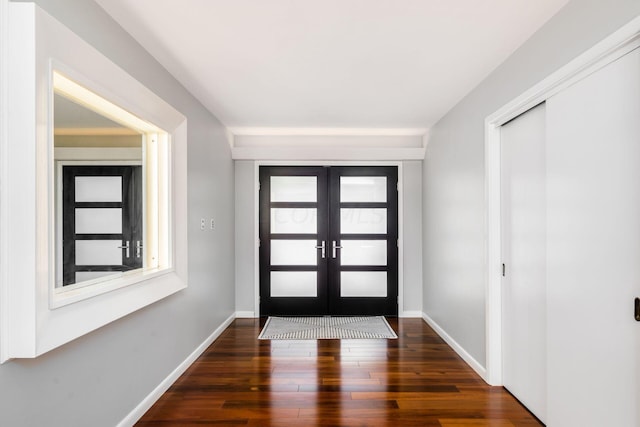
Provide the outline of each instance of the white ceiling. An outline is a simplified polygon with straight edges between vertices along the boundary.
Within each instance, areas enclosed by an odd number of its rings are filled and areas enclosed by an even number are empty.
[[[479,83],[569,0],[100,0],[96,1],[135,38],[217,117],[226,125],[239,131],[243,128],[363,128],[422,129],[430,127]]]

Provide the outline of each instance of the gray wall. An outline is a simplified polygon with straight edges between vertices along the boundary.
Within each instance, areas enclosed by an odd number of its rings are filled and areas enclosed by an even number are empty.
[[[254,277],[255,267],[255,218],[256,206],[254,185],[257,179],[255,161],[235,161],[236,211],[236,310],[240,312],[254,312],[255,299],[255,281]],[[404,281],[404,292],[403,299],[405,311],[413,311],[416,315],[422,311],[422,202],[422,161],[403,161],[402,166],[402,175],[404,195],[402,218],[403,223]]]
[[[257,231],[255,227],[255,213],[256,206],[254,185],[258,178],[255,172],[256,165],[254,161],[235,161],[235,226],[236,248],[235,268],[236,274],[235,278],[236,308],[238,312],[243,312],[248,315],[255,315],[255,295],[256,291],[255,274],[255,251]]]
[[[485,263],[484,172],[484,118],[640,14],[640,0],[573,0],[434,126],[424,162],[423,184],[424,194],[424,284],[423,301],[424,311],[484,367],[486,362],[485,351]]]
[[[402,165],[403,195],[402,231],[403,247],[403,275],[404,287],[403,300],[405,312],[414,312],[409,314],[418,316],[422,311],[422,288],[421,284],[423,271],[422,264],[422,245],[422,161],[404,161]]]
[[[234,226],[233,165],[223,126],[95,3],[88,0],[40,0],[35,2],[95,47],[139,81],[182,112],[188,118],[188,139],[189,285],[187,289],[33,360],[14,360],[0,366],[0,424],[4,426],[112,426],[117,424],[137,405],[234,311]],[[216,230],[200,231],[198,220],[202,217],[216,220]]]

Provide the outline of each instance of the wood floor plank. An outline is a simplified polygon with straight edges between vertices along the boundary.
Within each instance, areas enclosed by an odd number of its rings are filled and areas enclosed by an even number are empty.
[[[542,426],[512,395],[500,387],[490,387],[421,319],[392,319],[388,321],[398,334],[398,340],[320,340],[272,341],[256,340],[265,320],[237,319],[176,382],[140,420],[137,426],[238,426],[305,427],[310,426],[335,427],[376,427],[380,426],[463,427],[490,426],[503,427]]]

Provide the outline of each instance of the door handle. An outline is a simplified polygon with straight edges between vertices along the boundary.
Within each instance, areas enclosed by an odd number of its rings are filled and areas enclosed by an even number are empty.
[[[121,246],[116,247],[120,249],[125,249],[125,258],[129,258],[130,256],[130,248],[129,241],[124,241],[122,246]]]
[[[141,250],[143,246],[140,240],[137,240],[136,243],[136,257],[139,258],[141,257]]]
[[[334,258],[335,259],[337,255],[337,249],[342,249],[342,246],[336,244],[336,240],[332,241],[332,258]]]
[[[636,321],[640,321],[640,298],[637,298],[636,296],[635,301],[635,319]]]
[[[326,255],[326,242],[323,240],[321,243],[321,245],[316,245],[315,248],[317,249],[321,249],[321,258],[324,259]]]

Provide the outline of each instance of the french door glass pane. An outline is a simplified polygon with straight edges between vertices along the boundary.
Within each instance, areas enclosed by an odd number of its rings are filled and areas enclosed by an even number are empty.
[[[387,202],[387,178],[376,176],[372,177],[358,176],[340,176],[340,202]]]
[[[279,240],[271,240],[271,265],[317,265],[317,257],[316,240]]]
[[[122,202],[122,177],[118,176],[75,176],[75,202]]]
[[[273,271],[270,275],[271,283],[270,293],[271,297],[317,297],[317,272],[313,271],[309,272],[299,272]]]
[[[383,266],[387,266],[387,244],[386,240],[341,240],[341,265],[362,265]]]
[[[317,208],[271,208],[271,233],[309,234],[317,234]]]
[[[387,231],[387,208],[340,208],[340,215],[341,219],[340,232],[343,234],[385,234]]]
[[[122,208],[77,208],[75,211],[75,230],[76,234],[122,234]]]
[[[271,202],[317,202],[317,177],[313,176],[272,176],[270,179]]]
[[[387,297],[387,272],[376,272],[341,272],[341,297]]]
[[[76,250],[76,265],[123,265],[122,258],[123,250],[117,247],[122,245],[122,240],[78,240],[75,242]]]

